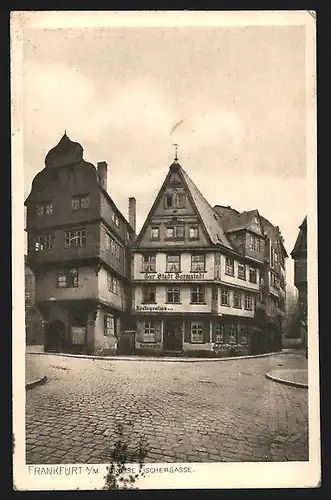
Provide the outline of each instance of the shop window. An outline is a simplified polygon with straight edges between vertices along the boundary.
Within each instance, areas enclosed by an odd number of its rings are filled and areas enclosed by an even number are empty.
[[[221,288],[221,305],[224,306],[229,306],[229,289],[225,288]]]
[[[241,264],[238,264],[238,278],[244,280],[246,280],[246,270],[245,265]]]
[[[252,283],[257,283],[257,269],[255,268],[250,267],[249,272],[249,281]]]
[[[77,288],[78,286],[78,269],[74,268],[66,270],[63,270],[58,272],[57,283],[57,287],[60,288]]]
[[[114,336],[115,334],[115,317],[109,314],[105,314],[104,317],[104,335],[107,336]]]
[[[191,272],[205,272],[205,254],[193,254],[191,257]]]
[[[241,292],[237,291],[234,291],[233,298],[233,304],[234,308],[241,308],[241,296],[242,298]]]
[[[156,272],[156,254],[145,254],[147,255],[143,255],[142,270],[144,272]]]
[[[227,325],[229,343],[232,344],[236,344],[237,342],[237,325],[233,324],[228,324],[230,325]]]
[[[179,272],[180,270],[180,255],[178,254],[169,254],[167,255],[166,256],[166,272]]]
[[[155,342],[155,323],[152,321],[145,321],[144,323],[143,338],[143,342],[151,342],[151,343]]]
[[[234,275],[234,260],[232,258],[226,257],[225,268],[225,274],[232,276]]]
[[[215,342],[221,344],[225,343],[224,342],[224,325],[222,324],[219,324],[215,325]]]
[[[167,288],[167,302],[170,303],[179,303],[180,301],[180,291],[179,287],[171,287]]]
[[[84,194],[82,195],[76,195],[72,197],[72,210],[85,209],[89,208],[89,206],[90,200],[89,195]]]
[[[190,329],[191,337],[191,342],[194,343],[203,343],[203,323],[199,322],[191,322],[191,331]]]
[[[191,288],[191,303],[196,304],[201,303],[205,303],[205,290],[203,286],[199,285],[193,285]]]
[[[154,286],[147,286],[147,285],[142,287],[142,295],[143,295],[142,299],[143,303],[156,303],[156,287]]]
[[[239,343],[243,345],[247,345],[248,343],[248,329],[246,325],[241,325],[239,329]]]

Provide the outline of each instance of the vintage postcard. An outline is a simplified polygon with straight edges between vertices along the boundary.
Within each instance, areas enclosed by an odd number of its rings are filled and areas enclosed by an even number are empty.
[[[219,488],[319,488],[321,476],[320,443],[317,266],[316,85],[316,14],[310,11],[128,12],[16,12],[11,15],[13,318],[13,438],[14,490],[174,489]]]

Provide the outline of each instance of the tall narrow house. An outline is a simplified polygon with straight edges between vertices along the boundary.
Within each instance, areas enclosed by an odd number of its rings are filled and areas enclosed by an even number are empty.
[[[202,351],[239,354],[276,350],[280,343],[269,330],[264,330],[264,322],[259,318],[258,311],[265,303],[264,297],[266,286],[266,255],[269,248],[262,221],[257,211],[240,215],[235,210],[235,216],[223,206],[225,215],[219,210],[213,209],[175,158],[132,249],[133,255],[133,313],[136,325],[136,349],[144,351]]]
[[[299,307],[298,316],[301,338],[303,343],[307,346],[307,217],[305,217],[299,228],[299,232],[293,249],[290,256],[294,259],[295,266],[294,271],[294,281],[295,285],[298,290],[298,305]]]
[[[131,299],[130,280],[131,262],[129,247],[135,233],[135,199],[130,199],[130,224],[117,208],[107,190],[107,163],[99,162],[97,168],[83,159],[83,147],[64,134],[59,143],[45,155],[45,168],[36,175],[32,183],[32,189],[25,203],[27,209],[28,263],[35,275],[35,297],[36,303],[46,323],[45,334],[45,350],[92,353],[100,349],[115,349],[120,332],[128,323],[131,310]]]

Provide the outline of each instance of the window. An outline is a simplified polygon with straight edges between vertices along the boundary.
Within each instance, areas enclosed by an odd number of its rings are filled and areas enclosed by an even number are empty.
[[[257,272],[256,268],[250,268],[249,271],[249,281],[252,283],[257,283]]]
[[[171,255],[170,253],[170,255],[166,255],[166,272],[179,272],[180,270],[180,255],[178,254],[174,255],[176,254]]]
[[[169,208],[173,207],[173,195],[170,193],[166,193],[165,196],[165,208]]]
[[[156,255],[154,254],[145,254],[147,255],[143,255],[143,269],[142,267],[143,272],[156,272]]]
[[[253,308],[253,299],[251,295],[247,294],[245,296],[245,309],[248,310],[252,310]]]
[[[29,308],[30,306],[31,297],[29,292],[25,292],[25,308]]]
[[[142,289],[142,302],[145,303],[156,303],[156,287],[154,286],[143,286]]]
[[[77,288],[78,286],[78,269],[69,269],[67,270],[59,271],[58,274],[57,283],[57,287],[60,288]]]
[[[257,252],[260,252],[261,248],[261,240],[260,238],[253,235],[250,235],[250,249]]]
[[[278,264],[279,259],[278,258],[278,254],[274,249],[274,263],[277,264]]]
[[[120,225],[119,218],[113,211],[112,214],[112,220],[115,225],[118,226]]]
[[[118,282],[117,278],[113,277],[112,275],[108,273],[107,276],[108,290],[115,294],[118,294]]]
[[[170,303],[179,303],[180,301],[180,291],[179,287],[171,287],[167,288],[167,302]]]
[[[193,254],[191,257],[191,272],[204,272],[205,270],[205,255],[203,254]]]
[[[233,306],[236,308],[241,308],[241,292],[237,291],[234,291],[233,300],[234,298]]]
[[[229,324],[228,326],[227,324],[227,328],[229,336],[229,343],[232,344],[236,344],[237,342],[237,325],[233,324]]]
[[[89,208],[89,201],[90,203],[89,195],[76,195],[72,197],[72,210],[84,209]]]
[[[52,249],[54,246],[54,238],[52,234],[44,234],[42,235],[38,235],[35,237],[34,246],[34,250],[36,251],[40,251]]]
[[[185,208],[186,202],[186,197],[185,193],[176,193],[174,199],[175,203],[175,207],[178,208]]]
[[[245,345],[248,343],[248,330],[246,325],[240,325],[239,330],[239,343]]]
[[[118,259],[120,259],[121,253],[121,248],[122,248],[107,232],[106,237],[106,249],[109,250],[110,250],[111,254],[115,255]]]
[[[222,288],[221,291],[221,305],[225,306],[229,306],[229,290],[226,288]]]
[[[194,343],[203,343],[203,323],[193,322],[191,322],[191,342]]]
[[[114,336],[115,334],[115,319],[112,315],[106,314],[104,316],[104,335],[107,336]]]
[[[245,265],[239,264],[238,265],[238,278],[245,280],[246,278],[246,272]]]
[[[85,246],[86,242],[86,229],[81,229],[83,230],[67,231],[65,233],[65,248],[80,247]]]
[[[170,226],[166,228],[166,238],[169,239],[184,239],[184,226],[180,225],[178,226]]]
[[[200,285],[193,285],[191,289],[191,303],[204,303],[204,287]]]
[[[270,284],[273,288],[278,289],[279,287],[279,280],[277,276],[277,275],[272,272],[270,274]]]
[[[144,324],[143,338],[143,342],[155,342],[155,325],[153,321],[145,321]]]
[[[189,238],[192,239],[197,240],[199,237],[199,228],[196,226],[191,226],[189,229]]]
[[[217,324],[215,327],[215,342],[218,343],[224,343],[224,325],[222,324]]]
[[[158,240],[159,238],[159,228],[157,227],[151,227],[151,239],[154,240]]]
[[[47,215],[51,215],[52,213],[52,203],[50,202],[43,202],[38,204],[37,205],[37,214],[38,216]]]
[[[226,257],[225,270],[225,274],[234,276],[234,260],[231,258]]]

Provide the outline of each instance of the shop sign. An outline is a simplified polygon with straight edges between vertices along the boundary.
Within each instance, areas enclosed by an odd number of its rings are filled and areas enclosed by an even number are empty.
[[[176,280],[180,281],[184,281],[205,280],[205,273],[199,272],[201,273],[193,273],[185,274],[177,272],[173,273],[169,272],[171,273],[159,273],[155,274],[145,273],[144,275],[144,279],[147,280],[153,280],[158,281],[156,280],[176,281]]]
[[[155,306],[141,305],[137,305],[136,307],[136,311],[143,311],[154,312],[173,311],[173,309],[165,306]]]

